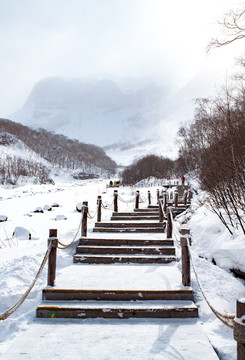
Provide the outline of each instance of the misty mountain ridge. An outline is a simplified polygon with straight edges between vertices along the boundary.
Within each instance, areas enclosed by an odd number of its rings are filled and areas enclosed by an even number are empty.
[[[159,122],[161,118],[160,111],[161,106],[164,99],[167,95],[167,91],[162,87],[158,86],[153,83],[146,83],[143,88],[137,87],[130,91],[130,86],[127,87],[125,83],[121,83],[121,86],[110,80],[78,79],[73,79],[69,80],[59,77],[50,77],[37,82],[22,109],[10,116],[13,120],[36,129],[40,127],[87,143],[93,143],[100,146],[104,146],[123,141],[140,141],[142,136],[149,138],[154,133],[154,128]]]
[[[194,116],[194,104],[193,100],[197,97],[207,97],[212,93],[214,79],[220,81],[222,74],[214,73],[205,69],[196,73],[191,80],[183,85],[177,83],[175,89],[163,85],[157,85],[150,79],[138,78],[114,78],[108,75],[108,79],[76,78],[70,80],[60,77],[52,77],[41,80],[34,87],[21,110],[15,113],[11,118],[18,122],[30,126],[35,129],[42,128],[57,134],[63,134],[72,139],[77,139],[82,142],[95,144],[103,147],[108,155],[120,165],[128,165],[133,161],[143,156],[151,154],[169,157],[173,159],[177,157],[177,146],[173,143],[180,124],[192,120]],[[199,87],[200,81],[204,86]]]

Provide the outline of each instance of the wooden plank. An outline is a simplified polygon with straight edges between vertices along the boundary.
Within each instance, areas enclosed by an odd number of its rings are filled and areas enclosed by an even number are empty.
[[[174,242],[173,239],[162,240],[156,239],[152,240],[142,239],[124,239],[94,238],[80,238],[79,243],[81,245],[85,245],[106,246],[126,246],[124,245],[131,246],[174,246]]]
[[[152,247],[137,247],[133,246],[129,247],[110,246],[112,247],[104,246],[98,246],[100,247],[92,246],[85,246],[79,245],[76,249],[76,253],[79,254],[110,254],[114,255],[119,254],[129,254],[160,255],[175,255],[175,247],[156,247],[158,248]]]
[[[83,289],[65,289],[47,288],[42,291],[43,296],[43,300],[67,301],[68,300],[85,301],[83,300],[104,301],[115,301],[150,300],[188,300],[193,301],[193,294],[192,289],[186,290],[103,290],[91,289],[87,290]]]
[[[164,264],[169,263],[173,261],[176,261],[176,257],[172,256],[137,256],[126,256],[120,255],[122,256],[108,255],[97,255],[99,256],[93,255],[82,255],[76,254],[73,258],[73,262],[76,263],[99,264],[111,264],[115,263],[126,264],[134,263],[139,264]]]
[[[92,308],[86,307],[81,305],[77,307],[69,307],[55,306],[49,305],[38,306],[36,312],[36,316],[39,318],[75,318],[79,319],[92,318],[112,318],[117,319],[140,318],[192,318],[198,316],[198,309],[194,304],[189,306],[184,307],[180,305],[179,307],[177,306],[173,307],[169,306],[159,308],[152,305],[149,307],[137,307],[137,304],[131,308],[119,307],[111,307],[108,303],[108,307],[101,307],[98,305]]]

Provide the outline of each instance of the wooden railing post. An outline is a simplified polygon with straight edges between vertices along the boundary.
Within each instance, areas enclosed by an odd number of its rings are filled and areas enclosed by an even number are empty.
[[[157,204],[159,204],[159,198],[160,194],[159,189],[157,189]]]
[[[172,224],[171,213],[170,215],[171,208],[167,208],[167,239],[172,238]]]
[[[236,317],[234,321],[234,333],[233,331],[234,338],[237,342],[237,360],[245,360],[245,298],[239,300],[237,300],[236,307]]]
[[[166,214],[167,208],[167,194],[165,190],[164,190],[162,194],[163,196],[163,209],[165,214]]]
[[[98,208],[97,215],[97,222],[101,222],[101,213],[102,209],[101,211],[102,203],[102,197],[99,195],[97,199],[97,204]]]
[[[82,237],[87,237],[87,222],[88,206],[88,202],[84,201],[83,204],[83,214],[81,234]]]
[[[163,200],[161,195],[159,198],[159,222],[163,222]]]
[[[135,209],[139,209],[139,201],[140,193],[137,189],[136,193],[135,204]]]
[[[51,229],[49,230],[48,247],[49,247],[51,243],[52,245],[48,260],[48,274],[47,285],[52,286],[54,286],[55,282],[56,272],[56,266],[57,248],[58,244],[57,233],[57,229]]]
[[[177,209],[178,205],[178,192],[176,189],[174,192],[174,205]]]
[[[149,189],[148,191],[148,206],[152,205],[151,204],[151,194]]]
[[[187,242],[188,240],[190,244],[190,230],[188,229],[182,228],[181,230],[181,234],[182,236],[180,238],[181,249],[182,269],[182,282],[184,286],[190,286],[191,282],[190,267],[190,256]]]
[[[189,188],[187,196],[187,201],[190,202],[191,202],[192,196],[192,192]]]
[[[188,193],[186,189],[184,192],[184,205],[187,205],[187,195]]]
[[[114,212],[118,212],[118,191],[116,190],[114,190],[114,195],[113,193],[114,199]]]

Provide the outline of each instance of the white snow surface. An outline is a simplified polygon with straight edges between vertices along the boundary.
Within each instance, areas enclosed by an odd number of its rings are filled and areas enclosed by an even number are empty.
[[[72,256],[78,243],[79,232],[75,238],[81,218],[81,214],[75,210],[78,202],[88,201],[91,215],[95,214],[97,196],[102,195],[104,206],[112,207],[114,189],[105,187],[110,180],[85,180],[87,181],[60,182],[55,185],[27,185],[20,187],[0,187],[0,211],[8,217],[8,221],[0,223],[0,313],[4,312],[22,296],[34,279],[45,254],[49,229],[58,229],[58,237],[62,243],[69,244],[74,237],[74,244],[66,250],[58,250],[56,287],[95,289],[171,289],[184,288],[181,284],[181,261],[165,265],[89,265],[73,264]],[[113,359],[144,359],[148,360],[167,359],[208,359],[218,359],[205,339],[206,335],[218,354],[219,358],[225,360],[236,360],[236,346],[232,331],[216,318],[204,300],[192,270],[192,285],[195,295],[195,301],[199,308],[199,319],[136,319],[122,320],[94,319],[88,320],[36,319],[35,312],[36,307],[41,304],[41,290],[46,287],[47,275],[47,267],[45,267],[28,297],[18,310],[7,319],[0,322],[0,355],[3,360],[17,359],[20,353],[23,359]],[[192,256],[201,284],[210,303],[221,313],[235,314],[236,299],[245,298],[245,282],[234,277],[229,269],[235,267],[245,272],[245,238],[238,229],[232,237],[209,209],[198,204],[199,194],[194,197],[191,210],[176,220],[176,229],[183,224],[191,229],[192,241]],[[129,203],[119,202],[119,211],[132,211],[137,188],[119,187],[119,196]],[[32,237],[30,241],[11,236],[17,226],[30,230]],[[163,234],[109,234],[108,237],[162,238]],[[142,201],[147,200],[147,191],[151,190],[153,202],[156,202],[156,185],[140,188]],[[104,234],[92,234],[95,219],[88,219],[88,237],[104,238]],[[35,208],[55,203],[60,205],[42,213],[34,213]],[[109,220],[112,211],[103,210],[102,219]],[[55,221],[61,214],[66,217],[67,221]],[[140,207],[146,207],[148,203],[141,203]],[[176,243],[178,256],[181,251]],[[211,263],[214,258],[218,266]]]

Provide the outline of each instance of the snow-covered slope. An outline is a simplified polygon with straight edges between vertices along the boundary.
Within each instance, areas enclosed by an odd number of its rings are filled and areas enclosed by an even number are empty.
[[[25,160],[40,162],[47,166],[51,166],[51,164],[36,153],[29,148],[25,143],[12,134],[0,132],[0,160],[4,161],[10,158],[16,157]]]
[[[71,138],[75,138],[87,143],[93,143],[97,145],[108,145],[120,141],[137,141],[143,136],[152,137],[154,130],[154,126],[161,120],[161,109],[162,103],[166,95],[166,90],[153,84],[148,83],[145,87],[129,91],[124,84],[121,88],[114,82],[110,80],[100,80],[74,79],[70,80],[55,77],[44,79],[36,84],[26,102],[21,110],[11,116],[13,120],[32,127],[37,128],[41,127],[47,130],[63,134]]]

